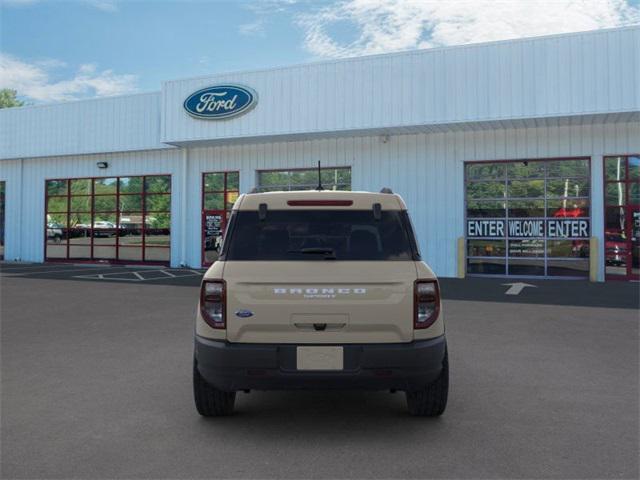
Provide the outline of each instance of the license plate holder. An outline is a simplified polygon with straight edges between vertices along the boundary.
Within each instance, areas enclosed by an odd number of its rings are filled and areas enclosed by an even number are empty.
[[[308,371],[339,371],[344,369],[344,351],[342,346],[298,346],[296,353],[297,370]]]

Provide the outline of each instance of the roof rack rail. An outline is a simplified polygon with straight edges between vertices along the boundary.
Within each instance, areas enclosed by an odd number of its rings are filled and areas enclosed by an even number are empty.
[[[257,187],[255,187],[251,189],[248,193],[250,194],[254,194],[258,193],[258,191]]]
[[[393,192],[390,188],[386,187],[383,187],[380,191],[380,193],[385,194],[393,194]]]

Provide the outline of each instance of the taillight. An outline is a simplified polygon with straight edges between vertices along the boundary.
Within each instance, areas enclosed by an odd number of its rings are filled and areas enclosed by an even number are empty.
[[[202,316],[208,325],[216,329],[222,329],[226,328],[225,310],[226,294],[225,282],[217,280],[203,280],[201,288],[200,308]]]
[[[438,283],[434,280],[419,280],[415,282],[414,291],[414,329],[422,329],[430,327],[438,318],[440,307],[440,299]]]

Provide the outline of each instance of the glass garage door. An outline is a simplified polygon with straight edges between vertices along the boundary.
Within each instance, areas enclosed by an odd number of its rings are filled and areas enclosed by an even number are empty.
[[[605,270],[607,279],[636,280],[640,279],[640,156],[626,156],[605,157],[604,161],[605,225]]]
[[[47,180],[46,185],[45,260],[78,260],[109,261],[131,263],[145,262],[166,263],[170,262],[171,177],[167,175],[66,179]]]
[[[532,160],[501,162],[468,162],[465,167],[467,273],[471,275],[508,275],[512,276],[589,277],[590,200],[590,163],[588,158],[574,159]]]

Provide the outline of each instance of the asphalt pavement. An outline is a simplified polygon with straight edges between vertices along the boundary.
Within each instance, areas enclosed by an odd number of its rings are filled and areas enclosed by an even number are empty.
[[[443,280],[451,372],[450,401],[444,416],[435,420],[408,416],[403,395],[384,392],[255,392],[238,394],[237,414],[229,418],[205,419],[198,416],[192,402],[191,379],[193,321],[199,276],[175,278],[156,272],[157,280],[127,280],[75,278],[75,272],[42,273],[9,271],[10,264],[0,268],[2,478],[613,478],[638,478],[639,412],[638,309],[634,299],[605,298],[609,284],[598,284],[575,305],[572,282],[524,288],[519,295],[505,295],[508,281]],[[620,284],[629,294],[633,296],[638,284]],[[589,297],[599,297],[598,306],[585,306]],[[546,301],[538,299],[540,289],[546,289]]]

